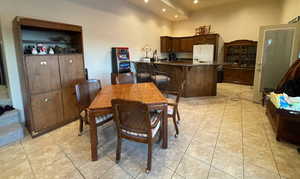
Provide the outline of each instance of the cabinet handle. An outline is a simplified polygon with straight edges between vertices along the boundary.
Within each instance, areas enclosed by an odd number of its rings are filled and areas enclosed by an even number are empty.
[[[69,63],[73,63],[73,60],[69,60]]]
[[[44,102],[48,102],[49,100],[50,99],[46,98],[45,97]]]
[[[41,61],[40,64],[43,65],[47,65],[47,62],[45,61]]]

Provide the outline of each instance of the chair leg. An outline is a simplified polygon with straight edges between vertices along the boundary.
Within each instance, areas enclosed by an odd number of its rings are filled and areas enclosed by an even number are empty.
[[[181,120],[178,109],[177,110],[176,114],[177,112],[177,118],[178,118],[177,122],[179,125],[180,120]]]
[[[175,138],[177,138],[177,137],[179,133],[179,132],[176,120],[176,114],[172,114],[174,115],[172,116],[174,125],[176,131]]]
[[[78,136],[81,136],[83,132],[83,122],[84,122],[82,118],[80,118],[79,121],[79,132]]]
[[[148,153],[147,166],[146,173],[149,173],[151,171],[152,161],[152,142],[149,142],[148,145]]]
[[[116,163],[118,163],[120,161],[121,157],[121,152],[122,142],[122,138],[118,137],[117,141],[117,145],[116,158]]]
[[[159,133],[159,137],[157,143],[160,143],[163,135],[163,131],[161,126],[160,125]]]

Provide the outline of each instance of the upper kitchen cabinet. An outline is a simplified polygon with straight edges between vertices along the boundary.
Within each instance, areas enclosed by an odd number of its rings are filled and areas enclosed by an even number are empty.
[[[172,41],[172,52],[181,52],[181,39],[179,38],[173,38]]]
[[[180,41],[180,47],[181,45],[180,51],[183,52],[193,52],[193,37],[183,37],[185,38],[181,38]]]
[[[217,50],[219,41],[219,35],[217,34],[205,34],[203,35],[192,36],[182,37],[161,37],[161,52],[164,53],[176,52],[177,53],[192,53],[193,51],[193,45],[206,44],[211,44],[215,45],[215,51]]]
[[[203,35],[198,35],[193,37],[193,43],[194,45],[205,44],[217,44],[219,37],[219,35],[217,34],[207,34]]]
[[[172,37],[162,36],[164,37],[160,37],[161,41],[161,52],[163,53],[167,53],[172,52]]]

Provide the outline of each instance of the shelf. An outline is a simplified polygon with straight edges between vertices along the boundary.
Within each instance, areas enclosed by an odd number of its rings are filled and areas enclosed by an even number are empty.
[[[64,44],[69,45],[72,43],[68,42],[61,42],[49,41],[35,40],[22,40],[23,43],[33,43],[38,44],[36,43],[49,44],[63,44],[66,45]]]
[[[39,54],[33,55],[35,54],[22,54],[25,56],[50,56],[65,55],[70,55],[81,54],[83,53],[58,53],[56,54],[47,54],[43,55]]]

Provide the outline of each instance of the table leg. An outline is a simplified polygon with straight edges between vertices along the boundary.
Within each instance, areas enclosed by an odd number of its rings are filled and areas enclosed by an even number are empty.
[[[90,129],[90,134],[91,150],[91,157],[92,161],[94,161],[98,160],[97,147],[97,142],[98,144],[97,139],[98,141],[97,133],[97,129],[96,122],[94,114],[93,115],[91,111],[89,115],[89,117],[90,121],[89,119]]]
[[[168,147],[168,118],[167,109],[167,105],[164,105],[163,110],[163,125],[162,123],[163,127],[162,125],[163,129],[163,142],[162,147],[165,149],[169,148]]]

